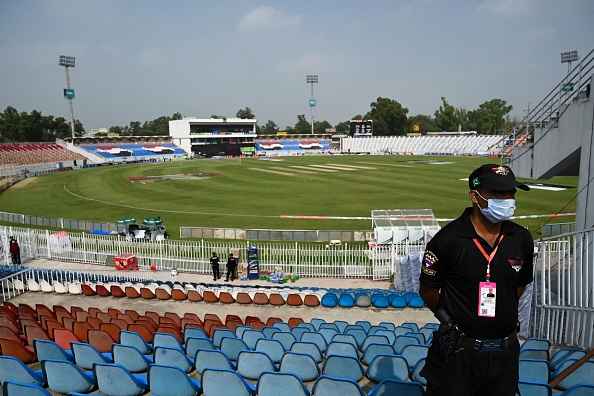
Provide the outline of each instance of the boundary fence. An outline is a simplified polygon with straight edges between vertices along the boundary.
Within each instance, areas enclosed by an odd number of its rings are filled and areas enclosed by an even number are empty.
[[[180,238],[192,238],[196,239],[207,238],[260,241],[312,241],[323,242],[335,240],[339,240],[345,242],[359,242],[373,240],[373,231],[327,230],[292,230],[270,229],[250,229],[218,228],[202,227],[180,226]]]
[[[254,245],[258,248],[260,270],[272,272],[277,270],[307,277],[359,278],[388,279],[399,270],[400,261],[407,259],[409,254],[417,254],[423,250],[423,246],[419,244],[410,244],[406,241],[392,245],[379,245],[371,247],[345,243],[337,246],[315,245],[310,243],[290,242],[215,241],[204,240],[196,241],[167,240],[156,242],[141,242],[131,241],[117,235],[107,236],[3,226],[0,229],[0,260],[9,265],[10,255],[8,250],[9,236],[16,237],[20,246],[22,259],[44,258],[64,261],[96,264],[108,266],[112,266],[113,257],[121,254],[128,253],[136,255],[140,266],[146,269],[155,264],[160,271],[174,269],[202,274],[210,274],[211,270],[209,258],[214,251],[222,260],[226,260],[230,252],[239,256],[241,263],[246,262],[246,251],[249,246]]]
[[[0,212],[0,221],[16,224],[21,224],[27,226],[47,227],[82,231],[89,232],[97,231],[108,232],[112,232],[117,231],[117,225],[114,223],[103,223],[86,220],[82,220],[63,218],[51,217],[35,216],[16,213],[4,212]]]

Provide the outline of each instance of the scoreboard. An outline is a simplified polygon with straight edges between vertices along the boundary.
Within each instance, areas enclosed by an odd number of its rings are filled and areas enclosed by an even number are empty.
[[[353,136],[373,136],[373,120],[350,120],[350,134]]]

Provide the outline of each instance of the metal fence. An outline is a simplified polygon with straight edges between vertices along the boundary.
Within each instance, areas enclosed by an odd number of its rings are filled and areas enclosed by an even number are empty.
[[[180,238],[191,238],[198,239],[205,238],[259,241],[316,241],[321,242],[335,240],[350,242],[364,241],[368,241],[372,239],[373,235],[372,231],[325,230],[289,230],[267,229],[246,229],[224,228],[196,227],[180,226]]]
[[[169,270],[174,268],[178,270],[203,274],[211,273],[209,258],[214,251],[224,261],[230,252],[240,256],[240,262],[245,262],[247,248],[254,244],[259,250],[260,271],[281,271],[307,277],[360,278],[389,279],[401,258],[408,255],[410,251],[422,249],[419,245],[410,245],[407,241],[393,245],[379,245],[371,248],[366,245],[344,243],[339,246],[294,242],[207,241],[181,241],[169,240],[158,242],[141,242],[131,241],[119,236],[106,236],[12,227],[0,227],[0,256],[9,264],[8,241],[10,236],[16,237],[20,246],[22,259],[45,258],[66,261],[97,264],[111,266],[114,256],[126,253],[134,254],[138,258],[140,267],[147,268],[155,264],[159,270]]]
[[[534,336],[545,338],[556,344],[574,345],[589,348],[594,347],[594,228],[580,232],[574,232],[542,240],[537,244],[538,250],[537,258],[535,262],[534,303],[532,326],[531,332]]]
[[[117,225],[114,223],[104,223],[85,220],[80,220],[64,218],[48,217],[27,215],[23,214],[6,212],[0,212],[0,222],[4,222],[29,226],[45,227],[83,231],[88,232],[98,231],[107,232],[112,232],[117,231]]]
[[[542,226],[541,231],[541,238],[549,238],[558,235],[570,233],[575,231],[576,227],[576,222],[570,222],[568,223],[556,223],[546,224]]]

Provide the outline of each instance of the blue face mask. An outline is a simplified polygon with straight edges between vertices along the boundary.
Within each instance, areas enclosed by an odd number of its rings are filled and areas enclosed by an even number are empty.
[[[486,208],[480,208],[481,213],[492,223],[499,223],[508,220],[513,216],[516,206],[516,200],[512,198],[510,199],[485,199],[477,190],[477,194],[483,199],[487,201],[488,205]]]

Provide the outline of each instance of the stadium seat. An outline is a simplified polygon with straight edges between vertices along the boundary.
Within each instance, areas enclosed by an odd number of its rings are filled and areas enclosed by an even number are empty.
[[[234,332],[226,329],[216,329],[213,336],[212,341],[214,345],[220,348],[223,338],[236,338],[236,336]]]
[[[283,396],[309,396],[309,392],[300,379],[296,376],[291,374],[277,373],[263,373],[258,381],[257,394],[259,396],[278,396],[280,388]]]
[[[403,396],[423,396],[424,392],[422,387],[420,384],[412,383],[408,383],[392,380],[387,380],[382,382],[377,385],[369,392],[368,396],[390,396],[394,395]]]
[[[324,339],[327,345],[331,342],[333,337],[339,333],[337,329],[327,328],[319,328],[321,329],[317,331]]]
[[[280,367],[280,372],[295,375],[303,381],[306,382],[314,380],[319,376],[319,370],[317,365],[313,359],[309,355],[295,353],[291,352],[287,352],[283,357]]]
[[[327,343],[325,337],[323,337],[321,333],[317,333],[307,332],[309,333],[304,333],[301,338],[301,342],[308,343],[314,343],[322,353],[325,353],[327,349]]]
[[[275,333],[272,337],[273,340],[278,341],[282,344],[285,350],[290,350],[292,345],[296,342],[296,340],[293,334],[289,332],[277,332],[279,333]]]
[[[362,352],[365,352],[369,345],[373,344],[392,345],[389,341],[385,336],[369,335],[371,336],[367,336],[361,348]]]
[[[316,382],[312,390],[312,396],[365,396],[356,382],[344,379],[334,378],[326,376],[321,376]]]
[[[277,329],[281,332],[290,332],[291,330],[290,326],[286,323],[282,322],[277,322],[272,325],[272,327]]]
[[[120,343],[123,345],[130,346],[136,348],[142,355],[147,354],[152,352],[152,347],[148,344],[145,341],[138,333],[129,331],[120,331]]]
[[[2,383],[2,395],[5,396],[52,396],[49,392],[37,384],[16,382],[14,381],[6,381]]]
[[[392,355],[376,355],[368,366],[366,377],[375,382],[381,382],[385,380],[396,380],[405,382],[409,380],[409,367],[405,359],[400,356]]]
[[[263,339],[266,338],[262,332],[253,330],[249,330],[244,332],[243,336],[243,340],[248,347],[249,349],[254,350],[257,342],[259,339]]]
[[[55,392],[68,394],[72,392],[87,393],[94,389],[96,385],[96,379],[92,372],[85,372],[72,363],[63,361],[46,360],[42,362],[42,370],[47,381],[49,389]]]
[[[15,357],[19,359],[23,362],[27,364],[35,362],[38,358],[34,352],[32,351],[30,347],[22,345],[21,341],[0,338],[0,349],[3,355],[11,356]],[[43,341],[41,340],[34,340],[37,341]]]
[[[300,341],[302,334],[307,332],[311,332],[312,330],[306,327],[298,326],[291,330],[291,332],[297,341]]]
[[[17,358],[10,356],[0,356],[0,383],[3,383],[7,381],[12,381],[27,384],[37,384],[43,386],[45,382],[42,371],[40,370],[33,370],[26,365]]]
[[[320,326],[324,323],[326,323],[326,321],[324,319],[314,318],[312,320],[311,318],[310,324],[313,325],[316,331],[319,330]]]
[[[415,337],[404,335],[406,336],[400,336],[396,337],[396,339],[393,345],[395,350],[397,354],[401,354],[406,346],[413,345],[421,345],[421,342]]]
[[[228,359],[223,353],[218,351],[202,350],[198,350],[196,353],[194,363],[196,370],[199,374],[203,374],[205,370],[209,369],[222,370],[232,370],[234,369],[231,363]]]
[[[341,307],[346,308],[352,308],[355,304],[355,300],[352,294],[348,293],[341,293],[338,301],[338,305]]]
[[[193,369],[193,363],[186,355],[182,350],[175,348],[160,347],[156,347],[154,355],[154,363],[160,365],[164,365],[178,368],[182,370],[187,373],[191,372]]]
[[[356,340],[353,335],[343,334],[338,334],[333,337],[331,342],[338,342],[351,344],[355,349],[358,349],[358,345]]]
[[[360,294],[356,296],[355,304],[356,306],[366,308],[371,306],[371,298],[369,295],[365,294]]]
[[[427,381],[425,377],[421,375],[421,372],[425,365],[426,359],[421,359],[416,365],[413,369],[411,374],[411,378],[412,380],[425,386],[427,383]]]
[[[335,378],[342,378],[357,382],[365,375],[362,367],[357,358],[333,355],[328,357],[324,363],[323,369],[322,371],[323,375]]]
[[[349,343],[335,342],[331,342],[328,346],[326,353],[326,357],[335,356],[341,356],[350,357],[358,360],[358,353],[356,347]]]
[[[111,352],[107,353],[100,353],[96,350],[89,344],[75,342],[77,343],[72,343],[72,351],[74,358],[75,364],[79,367],[83,369],[92,370],[95,364],[100,363],[113,363],[113,357]]]
[[[583,385],[594,386],[594,361],[591,360],[586,362],[575,371],[568,376],[560,382],[559,386],[564,389],[568,389],[575,386],[579,385]]]
[[[401,355],[406,361],[411,371],[416,366],[418,362],[426,358],[428,353],[429,347],[425,346],[417,345],[408,345],[402,349]]]
[[[573,387],[566,390],[563,394],[563,396],[593,396],[594,394],[594,386],[584,385],[578,385]]]
[[[333,293],[327,293],[322,297],[321,304],[322,306],[326,308],[333,308],[337,306],[338,304],[338,297]]]
[[[322,353],[317,345],[313,343],[307,342],[297,342],[292,345],[291,352],[303,354],[310,356],[316,363],[322,362]]]
[[[237,361],[237,372],[245,378],[257,381],[264,372],[275,372],[275,367],[273,362],[265,353],[244,351],[239,354]]]
[[[399,325],[402,327],[409,328],[412,332],[417,333],[419,332],[419,329],[417,324],[412,322],[406,322]]]
[[[114,363],[120,365],[130,372],[135,373],[146,372],[151,364],[153,363],[153,355],[144,355],[139,350],[132,346],[118,344],[114,344],[112,352]]]
[[[186,343],[186,354],[190,357],[194,356],[198,350],[217,350],[217,348],[211,343],[210,339],[204,338],[189,338]]]
[[[398,294],[391,294],[389,298],[389,303],[391,307],[399,309],[404,308],[407,306],[406,299],[402,296]]]
[[[241,396],[252,396],[255,392],[255,387],[251,384],[242,379],[239,375],[232,371],[226,370],[222,370],[206,369],[202,376],[202,382],[203,392],[205,396],[224,396],[228,395]]]
[[[389,300],[388,298],[385,294],[375,293],[373,295],[372,293],[371,301],[372,305],[376,308],[381,308],[379,309],[387,308],[389,305]]]
[[[47,340],[35,340],[34,345],[35,350],[37,357],[39,361],[49,360],[71,362],[73,361],[73,356],[70,350],[64,350],[55,343],[51,341]]]
[[[393,346],[384,344],[370,344],[364,353],[361,361],[365,364],[369,365],[377,355],[396,355]]]
[[[261,339],[257,341],[255,351],[263,353],[267,355],[271,359],[274,364],[279,364],[285,352],[283,345],[278,341],[265,339]]]
[[[255,348],[249,348],[244,341],[234,338],[224,338],[221,347],[221,352],[225,354],[229,360],[233,361],[237,360],[240,353],[244,351],[255,350]],[[260,338],[256,343],[261,340],[264,340]]]
[[[97,364],[94,369],[99,390],[102,394],[124,396],[135,396],[144,394],[148,389],[148,385],[146,375],[129,373],[126,369],[121,366],[113,364]]]
[[[530,349],[522,349],[520,350],[519,359],[522,360],[540,360],[545,362],[549,362],[549,357],[548,350]]]
[[[154,364],[156,365],[151,365],[148,375],[148,383],[152,395],[159,396],[198,396],[201,392],[201,387],[198,381],[187,376],[184,371],[177,368]]]
[[[521,346],[521,351],[528,350],[535,350],[548,351],[550,348],[550,343],[549,341],[544,339],[540,339],[530,338],[525,341]]]
[[[388,330],[383,327],[381,329],[371,334],[375,335],[387,337],[389,344],[394,344],[395,340],[396,342],[396,337],[393,331]]]
[[[519,382],[518,385],[519,392],[519,396],[551,396],[552,392],[550,387],[545,384],[538,384],[526,382]]]
[[[179,342],[176,337],[170,334],[158,332],[154,334],[153,346],[155,349],[158,347],[175,348],[173,349],[183,350],[182,346]]]
[[[202,328],[194,327],[187,327],[184,331],[184,342],[185,342],[190,338],[208,338],[206,334]]]
[[[361,349],[364,343],[367,336],[366,332],[361,327],[360,329],[354,328],[348,328],[348,326],[346,330],[345,328],[345,335],[349,335],[353,337],[355,340],[359,349]]]
[[[549,380],[549,368],[547,362],[539,361],[521,360],[519,363],[519,380],[522,382],[527,382],[539,384],[547,384]]]
[[[388,322],[381,322],[380,321],[379,326],[383,327],[388,330],[393,332],[394,331],[396,327],[394,323]]]

